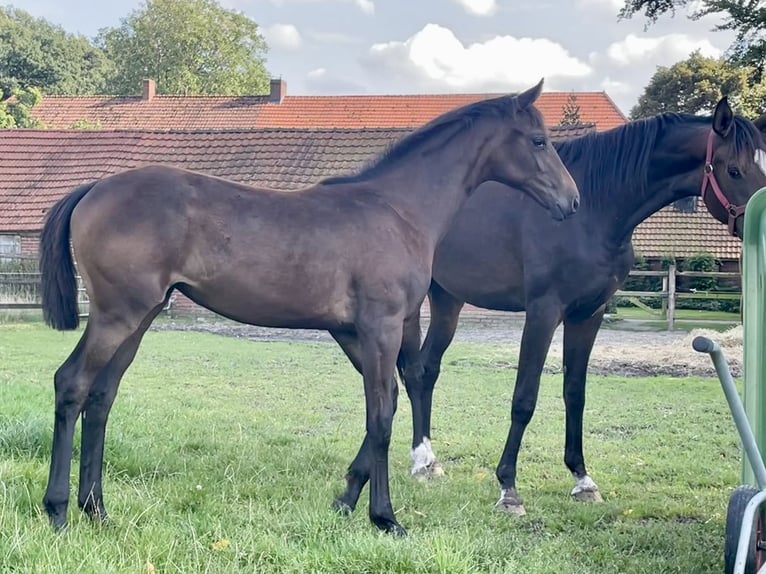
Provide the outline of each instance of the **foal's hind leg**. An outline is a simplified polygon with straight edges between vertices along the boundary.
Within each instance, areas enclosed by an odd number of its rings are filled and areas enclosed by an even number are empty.
[[[55,528],[63,528],[66,524],[74,430],[77,419],[94,391],[93,386],[105,380],[101,374],[124,343],[138,328],[145,313],[131,321],[129,315],[121,316],[110,310],[110,315],[100,311],[92,305],[93,309],[86,328],[74,351],[57,371],[54,377],[55,395],[55,412],[52,454],[48,483],[43,501],[44,506]],[[85,438],[94,434],[88,429],[97,427],[87,422],[83,429],[83,442],[85,446],[94,445],[81,455],[87,468],[91,468],[95,462],[101,463],[103,450],[98,455],[98,443]],[[97,408],[93,420],[98,421]]]
[[[427,334],[415,368],[406,368],[402,371],[406,389],[412,407],[413,429],[412,456],[413,461],[412,474],[415,478],[421,479],[442,476],[445,471],[433,452],[431,442],[431,419],[433,391],[440,372],[440,364],[443,356],[454,337],[463,303],[451,296],[436,283],[432,281],[429,296],[431,315]],[[403,348],[414,341],[414,328],[410,334],[405,327]],[[420,333],[418,324],[417,337],[419,343]]]
[[[155,307],[144,319],[135,331],[122,342],[109,362],[98,375],[91,388],[82,413],[82,425],[80,473],[78,504],[83,511],[94,519],[105,520],[107,515],[103,500],[102,481],[105,432],[108,416],[116,396],[121,379],[134,358],[144,334],[153,320],[164,306],[164,302]]]
[[[571,494],[575,499],[583,501],[600,502],[602,499],[598,487],[586,471],[583,452],[583,414],[584,410],[587,369],[591,352],[604,315],[604,307],[583,322],[564,322],[564,385],[563,390],[566,414],[565,464],[573,474],[576,484]]]

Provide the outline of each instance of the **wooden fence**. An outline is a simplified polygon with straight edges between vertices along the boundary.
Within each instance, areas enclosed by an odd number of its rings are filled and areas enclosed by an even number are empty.
[[[691,290],[682,292],[677,291],[677,277],[700,278],[741,279],[741,274],[736,272],[678,271],[676,265],[670,265],[667,271],[632,270],[629,276],[656,277],[662,277],[662,286],[660,291],[644,291],[618,290],[616,296],[627,298],[631,303],[651,313],[655,314],[659,311],[644,304],[639,298],[660,298],[662,302],[659,314],[668,321],[668,329],[673,329],[676,319],[676,304],[678,299],[741,300],[741,291],[720,292]]]
[[[676,319],[676,304],[679,299],[721,299],[739,300],[742,292],[677,291],[677,277],[738,279],[741,274],[734,272],[708,272],[678,271],[675,265],[671,265],[667,271],[653,271],[631,270],[630,277],[662,277],[662,285],[660,291],[645,291],[619,290],[615,295],[627,299],[634,305],[668,321],[668,329],[673,329]],[[32,272],[0,272],[0,310],[41,310],[40,295],[40,274]],[[88,297],[78,275],[78,299],[81,317],[88,317]],[[640,298],[660,298],[662,308],[654,309],[644,303]],[[171,311],[172,298],[162,311]]]

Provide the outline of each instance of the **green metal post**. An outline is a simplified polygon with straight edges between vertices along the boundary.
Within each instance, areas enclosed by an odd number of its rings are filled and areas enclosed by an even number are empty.
[[[744,342],[743,349],[744,407],[763,459],[766,449],[766,336],[766,186],[751,197],[747,205],[744,224],[742,294]],[[750,466],[743,456],[742,485],[756,485],[755,477]]]

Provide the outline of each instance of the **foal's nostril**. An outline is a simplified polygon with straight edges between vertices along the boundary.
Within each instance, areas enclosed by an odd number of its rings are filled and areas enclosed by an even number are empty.
[[[572,211],[574,214],[578,210],[580,202],[578,197],[575,197],[572,201]]]

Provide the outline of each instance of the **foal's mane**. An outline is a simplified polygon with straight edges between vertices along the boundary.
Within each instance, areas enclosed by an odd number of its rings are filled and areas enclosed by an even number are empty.
[[[573,169],[577,167],[583,170],[584,178],[578,181],[578,187],[584,199],[590,198],[593,205],[619,199],[619,194],[626,188],[637,189],[641,192],[647,191],[649,166],[653,152],[659,139],[667,129],[703,126],[712,127],[712,116],[701,116],[679,113],[664,113],[655,116],[631,122],[605,132],[590,133],[576,138],[554,143],[555,148],[566,166]],[[760,141],[760,133],[751,122],[740,116],[735,116],[735,150],[738,155],[744,152],[752,154],[757,147],[756,142]]]
[[[356,174],[329,177],[321,180],[320,184],[354,183],[378,176],[416,149],[427,151],[437,146],[443,146],[459,133],[468,128],[477,120],[489,116],[498,118],[513,117],[519,110],[518,102],[515,96],[502,96],[483,100],[454,109],[434,119],[390,145],[387,149],[365,165]]]

